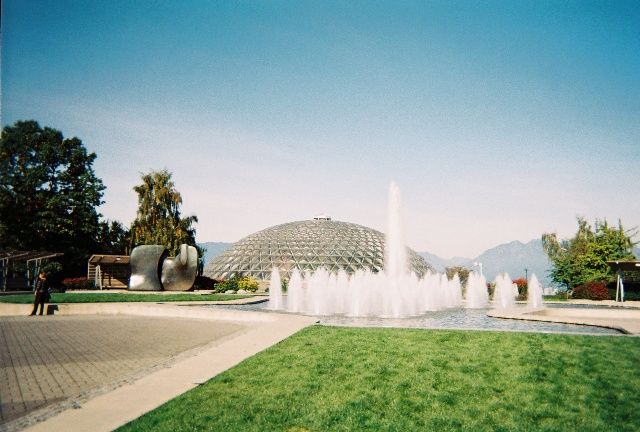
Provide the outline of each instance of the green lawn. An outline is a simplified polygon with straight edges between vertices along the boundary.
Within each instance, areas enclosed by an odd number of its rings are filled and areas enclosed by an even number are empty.
[[[124,293],[106,293],[53,293],[50,303],[87,303],[110,302],[163,302],[186,301],[225,301],[252,297],[249,295],[236,295],[214,294],[201,295],[195,294],[146,294]],[[21,294],[19,295],[12,295],[0,296],[0,302],[11,303],[26,304],[33,303],[34,299],[34,294]]]
[[[308,328],[123,427],[119,431],[387,431],[637,431],[640,423],[640,338],[607,336],[582,336],[500,332],[338,328],[316,326]]]
[[[565,294],[557,294],[559,295],[555,295],[543,296],[543,301],[568,301],[568,300]]]

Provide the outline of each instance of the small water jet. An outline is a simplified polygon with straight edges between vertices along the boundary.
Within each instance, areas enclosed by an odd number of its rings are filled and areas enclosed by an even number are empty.
[[[297,269],[294,269],[291,274],[291,277],[288,284],[287,297],[287,310],[294,313],[302,312],[303,308],[302,304],[303,298],[303,293],[302,289],[303,281],[302,277],[300,273]]]
[[[534,273],[528,282],[528,306],[532,308],[543,308],[544,306],[543,302],[542,287]]]
[[[489,296],[485,277],[474,272],[470,272],[467,280],[466,289],[466,307],[472,309],[486,308],[489,302]]]
[[[513,283],[507,273],[501,273],[494,279],[495,287],[493,301],[496,308],[510,308],[515,306],[515,300],[518,294],[517,285]]]
[[[271,273],[269,288],[269,308],[274,310],[278,310],[284,307],[280,274],[278,269],[274,267]]]

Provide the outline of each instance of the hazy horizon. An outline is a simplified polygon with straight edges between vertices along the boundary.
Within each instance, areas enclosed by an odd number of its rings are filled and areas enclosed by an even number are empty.
[[[420,254],[427,253],[435,255],[439,258],[449,261],[455,259],[472,259],[476,258],[480,255],[488,250],[496,248],[496,247],[512,243],[513,242],[519,242],[524,245],[525,245],[533,241],[540,241],[541,239],[534,238],[527,241],[516,240],[512,240],[490,246],[479,253],[475,255],[469,256],[455,255],[449,256],[445,256],[432,252],[428,250],[424,250],[414,249],[414,251]],[[231,245],[242,239],[240,238],[233,240],[229,241],[209,240],[202,241],[198,240],[197,243],[199,244],[214,243]],[[255,234],[253,233],[248,233],[247,235]],[[294,221],[288,221],[291,222],[296,222]]]

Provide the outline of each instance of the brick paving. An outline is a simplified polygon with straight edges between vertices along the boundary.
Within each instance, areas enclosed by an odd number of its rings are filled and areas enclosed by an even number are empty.
[[[45,418],[70,406],[77,406],[94,395],[110,390],[168,364],[210,343],[245,329],[242,324],[182,318],[148,317],[113,315],[78,315],[70,316],[0,317],[0,431],[12,431],[21,429],[39,418]]]

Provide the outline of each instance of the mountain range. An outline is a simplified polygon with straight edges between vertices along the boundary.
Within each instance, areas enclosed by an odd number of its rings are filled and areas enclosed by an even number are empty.
[[[446,267],[459,266],[478,270],[474,263],[481,263],[483,272],[487,280],[491,281],[501,272],[507,272],[512,279],[534,275],[546,286],[551,283],[547,273],[551,268],[551,264],[543,250],[541,240],[537,239],[525,243],[518,241],[514,241],[496,246],[483,252],[475,258],[454,257],[449,259],[444,259],[428,252],[419,252],[437,271],[443,272]]]
[[[204,256],[204,260],[205,266],[213,259],[218,255],[225,251],[229,247],[234,243],[216,242],[197,243],[199,244],[197,245],[205,249]]]
[[[546,286],[552,284],[547,272],[551,269],[551,264],[543,250],[541,240],[537,239],[525,243],[514,241],[496,246],[485,251],[475,258],[455,257],[446,259],[428,252],[417,252],[439,272],[443,272],[446,267],[459,266],[477,270],[473,263],[482,263],[483,272],[487,280],[491,281],[501,272],[507,272],[512,279],[525,276],[525,268],[528,276],[535,274],[542,284]],[[205,248],[204,262],[207,263],[232,245],[232,243],[218,242],[206,242],[198,245]],[[633,249],[636,258],[640,258],[640,246]]]

